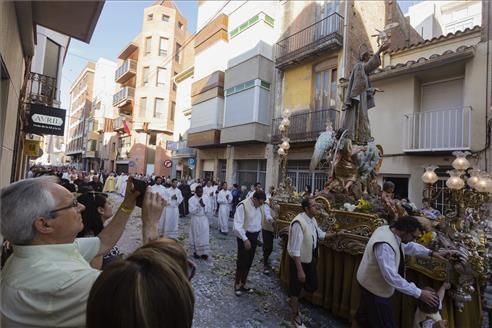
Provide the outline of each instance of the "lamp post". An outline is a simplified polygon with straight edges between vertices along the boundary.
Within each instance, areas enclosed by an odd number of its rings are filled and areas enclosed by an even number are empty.
[[[282,112],[282,120],[279,126],[279,130],[282,135],[282,142],[279,146],[277,152],[280,157],[281,163],[281,182],[285,184],[285,181],[287,172],[287,162],[288,152],[290,148],[290,142],[289,144],[290,139],[288,137],[288,132],[290,124],[290,120],[289,119],[290,115],[290,111],[287,109]]]

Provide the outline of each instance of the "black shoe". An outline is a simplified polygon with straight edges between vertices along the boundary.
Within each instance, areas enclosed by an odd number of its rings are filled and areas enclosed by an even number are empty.
[[[196,259],[200,259],[200,255],[199,257],[195,252],[193,255],[193,257]]]
[[[257,246],[262,247],[263,246],[263,242],[258,240],[257,242]]]
[[[201,259],[206,260],[208,260],[208,255],[203,255],[202,254]]]

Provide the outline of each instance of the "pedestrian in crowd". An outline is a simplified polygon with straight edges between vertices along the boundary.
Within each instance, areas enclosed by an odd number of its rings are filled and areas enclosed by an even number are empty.
[[[113,207],[112,202],[108,199],[106,194],[93,192],[89,192],[79,196],[76,200],[86,208],[81,212],[83,224],[83,230],[77,234],[77,238],[88,237],[94,237],[99,235],[102,231],[104,227],[104,223],[113,216]],[[117,246],[114,246],[108,253],[103,256],[96,256],[90,263],[93,268],[100,269],[104,268],[117,257],[122,256]]]
[[[264,218],[267,219],[262,205],[266,199],[265,193],[261,190],[254,193],[253,198],[248,198],[239,203],[235,213],[233,229],[236,236],[238,249],[236,265],[235,285],[234,286],[236,296],[240,296],[244,293],[251,293],[254,289],[246,287],[246,283],[250,268],[253,262],[257,243],[257,239],[261,229],[261,223]]]
[[[177,187],[177,179],[172,179],[170,188],[166,189],[164,194],[165,196],[164,198],[167,203],[165,210],[165,215],[163,233],[164,236],[169,238],[176,239],[178,238],[179,209],[178,206],[183,201],[183,197],[180,190]]]
[[[99,177],[97,175],[93,175],[92,177],[92,181],[89,182],[88,185],[92,190],[93,191],[98,192],[102,192],[104,187],[102,183],[99,181]]]
[[[227,235],[228,231],[228,222],[230,209],[230,205],[232,202],[232,195],[227,186],[227,182],[223,182],[221,191],[218,194],[217,201],[219,205],[218,227],[221,234]]]
[[[233,218],[237,206],[240,201],[241,191],[238,185],[239,184],[233,184],[233,189],[231,190],[232,198],[232,204],[230,213],[230,217]]]
[[[126,259],[113,264],[98,277],[90,291],[87,309],[87,328],[152,328],[156,327],[191,328],[193,320],[194,306],[194,295],[190,281],[194,275],[195,267],[187,258],[185,250],[179,243],[168,239],[163,239],[151,242],[138,249]]]
[[[111,172],[109,176],[107,178],[102,191],[111,193],[115,191],[115,176],[114,172]]]
[[[360,304],[354,319],[359,327],[396,327],[393,320],[390,299],[395,290],[420,300],[432,307],[438,305],[439,301],[438,296],[433,292],[419,288],[413,283],[409,282],[402,276],[404,273],[405,255],[416,256],[427,256],[439,258],[445,260],[444,256],[450,253],[446,251],[435,252],[413,241],[420,237],[422,229],[420,222],[415,217],[409,216],[402,216],[390,226],[386,225],[377,228],[373,233],[366,246],[357,274],[357,279],[361,288]]]
[[[215,201],[214,194],[214,188],[211,180],[208,180],[205,187],[203,187],[203,196],[204,202],[206,206],[205,210],[207,215],[213,215],[213,208],[214,208],[213,204]]]
[[[64,187],[69,191],[73,193],[74,193],[78,190],[77,189],[76,185],[71,182],[70,180],[65,179],[61,179],[61,180],[60,184]]]
[[[2,271],[2,290],[0,302],[0,309],[3,327],[85,327],[86,306],[90,288],[101,272],[91,267],[88,262],[95,257],[107,254],[120,238],[132,212],[139,194],[133,186],[130,178],[123,202],[111,221],[96,238],[75,238],[83,228],[81,213],[84,209],[69,191],[57,184],[55,177],[42,177],[18,181],[0,190],[1,214],[0,233],[13,244],[13,253],[6,263]],[[142,211],[142,227],[145,244],[148,239],[149,231],[156,228],[154,223],[162,210],[163,201],[148,191],[144,200],[145,205]]]
[[[222,189],[221,185],[223,184],[218,185],[220,184],[212,179],[212,185],[214,194],[213,195],[213,200],[211,201],[212,211],[216,217],[217,216],[218,216],[219,207],[218,200],[218,195],[221,189]]]
[[[292,221],[289,228],[289,235],[287,249],[289,256],[289,302],[292,312],[292,321],[295,327],[303,327],[302,317],[299,311],[299,299],[305,296],[306,293],[313,293],[317,288],[317,284],[316,265],[318,253],[318,241],[323,240],[328,236],[318,226],[315,216],[319,214],[319,206],[312,197],[307,197],[302,200],[301,206],[304,211],[297,215]]]
[[[203,189],[201,186],[197,186],[195,190],[195,195],[189,199],[189,207],[191,219],[189,234],[191,248],[193,249],[193,254],[195,258],[200,258],[207,260],[210,252],[209,241],[209,223],[206,214],[206,203],[203,196]]]
[[[117,177],[116,182],[115,189],[116,187],[116,193],[120,194],[118,195],[123,195],[124,190],[126,190],[126,185],[128,177],[127,176],[125,172],[121,172],[121,174]]]
[[[256,190],[257,183],[254,183],[256,184],[250,186],[250,189],[247,195],[247,198],[251,198]]]
[[[429,219],[434,220],[438,219],[441,215],[440,211],[436,209],[434,209],[431,205],[431,200],[428,198],[423,198],[422,201],[423,206],[421,210],[421,211],[423,215],[424,216]]]
[[[413,328],[447,328],[447,321],[443,320],[440,312],[442,308],[442,302],[443,302],[446,290],[450,288],[451,286],[449,282],[444,282],[441,286],[437,292],[431,287],[424,287],[423,289],[436,293],[439,299],[439,303],[438,306],[432,307],[421,301],[418,301],[417,308],[414,317]]]
[[[162,177],[158,176],[157,178],[156,176],[155,184],[150,187],[153,192],[158,193],[164,200],[166,197],[166,189],[162,184]],[[167,211],[163,210],[160,216],[158,227],[159,236],[162,237],[164,234],[164,227],[166,212]]]
[[[247,198],[248,198],[248,194],[249,192],[246,185],[242,185],[241,187],[241,191],[240,202]]]
[[[262,240],[263,262],[264,266],[263,271],[264,274],[269,275],[272,269],[269,260],[269,258],[273,250],[274,230],[274,221],[272,217],[270,205],[271,195],[273,194],[269,193],[266,196],[266,200],[263,205],[265,215],[262,218],[261,226],[262,228]]]
[[[199,178],[196,179],[196,180],[191,183],[190,188],[193,194],[194,193],[195,193],[196,186],[201,185],[201,182]]]
[[[189,200],[192,196],[191,189],[186,180],[182,178],[181,183],[178,187],[179,191],[180,190],[183,197],[183,203],[182,201],[180,205],[179,208],[180,213],[180,217],[183,217],[189,214]]]

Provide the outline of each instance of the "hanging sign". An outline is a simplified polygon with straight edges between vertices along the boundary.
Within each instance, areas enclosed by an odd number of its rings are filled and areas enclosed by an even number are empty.
[[[65,119],[66,111],[62,109],[50,107],[38,104],[31,104],[28,119],[28,125],[26,128],[26,132],[41,135],[54,135],[63,136],[65,127]]]

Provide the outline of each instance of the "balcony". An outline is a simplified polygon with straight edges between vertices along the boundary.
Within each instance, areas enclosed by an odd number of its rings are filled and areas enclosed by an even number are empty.
[[[131,87],[125,87],[121,89],[117,92],[117,93],[113,95],[113,106],[119,108],[121,113],[121,111],[131,113],[131,110],[133,106],[135,92],[135,88]]]
[[[187,142],[185,141],[181,141],[177,142],[177,148],[174,152],[173,158],[184,158],[195,157],[196,151],[196,150],[187,146]]]
[[[26,94],[26,98],[27,102],[34,103],[42,104],[48,106],[53,106],[53,103],[58,99],[57,94],[57,82],[56,78],[51,77],[37,73],[31,72],[28,80]]]
[[[290,123],[288,134],[291,143],[302,142],[312,142],[316,141],[319,135],[326,130],[327,121],[330,121],[334,129],[338,129],[338,110],[332,108],[313,111],[304,111],[300,113],[292,113],[289,119]],[[272,124],[272,144],[278,144],[281,142],[282,135],[278,128],[283,118],[274,118]]]
[[[403,135],[403,151],[411,153],[434,152],[451,152],[457,150],[469,150],[471,147],[471,138],[472,122],[471,118],[472,110],[471,106],[458,109],[429,111],[412,113],[404,116]]]
[[[122,84],[126,82],[130,79],[134,77],[135,77],[137,68],[137,60],[128,59],[123,62],[123,63],[115,72],[115,82],[118,83]]]
[[[131,131],[131,124],[128,120],[128,119],[123,116],[119,116],[119,117],[113,120],[113,130],[116,132],[124,133],[124,126],[123,121],[125,121]]]
[[[282,69],[293,64],[300,62],[308,57],[315,56],[324,51],[334,49],[341,48],[343,44],[343,30],[344,20],[342,16],[337,13],[334,13],[329,16],[285,38],[277,43],[275,47],[276,59],[276,64],[277,68]]]

